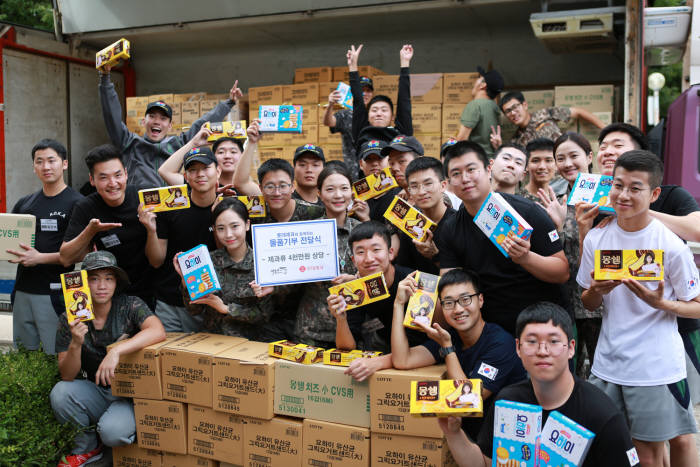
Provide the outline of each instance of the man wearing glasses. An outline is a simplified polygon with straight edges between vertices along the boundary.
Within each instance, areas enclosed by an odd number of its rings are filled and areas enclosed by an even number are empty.
[[[447,221],[437,242],[441,275],[456,267],[474,270],[482,279],[485,304],[482,313],[486,321],[498,324],[511,334],[515,332],[516,317],[522,309],[531,304],[540,301],[563,303],[564,299],[560,285],[568,281],[569,267],[554,225],[545,212],[534,203],[519,196],[507,194],[501,195],[534,228],[531,237],[528,241],[515,236],[505,238],[501,245],[510,256],[505,257],[472,220],[491,191],[489,161],[481,146],[469,141],[460,141],[446,150],[444,168],[454,193],[462,200],[463,206]]]
[[[425,343],[410,348],[403,324],[405,304],[418,289],[414,272],[399,283],[394,305],[391,344],[393,367],[400,369],[413,369],[445,362],[449,379],[477,378],[482,380],[482,394],[485,412],[492,404],[492,396],[498,393],[502,387],[524,380],[527,375],[517,354],[513,337],[496,324],[485,322],[481,314],[484,298],[480,292],[479,279],[475,273],[458,269],[452,269],[442,276],[438,286],[438,292],[444,318],[449,327],[445,330],[437,322],[431,325],[415,320],[429,338]],[[471,438],[475,439],[482,425],[483,418],[463,418],[462,427]]]

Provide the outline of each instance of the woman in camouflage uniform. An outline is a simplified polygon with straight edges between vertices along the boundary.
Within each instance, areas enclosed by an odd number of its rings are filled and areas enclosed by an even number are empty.
[[[561,202],[557,200],[551,187],[545,192],[541,188],[539,193],[545,208],[557,227],[570,268],[570,278],[565,286],[571,306],[574,311],[579,344],[576,348],[576,375],[587,379],[590,368],[584,370],[584,365],[582,352],[585,345],[591,367],[602,322],[602,305],[594,311],[586,310],[581,301],[581,287],[577,284],[576,279],[580,256],[579,233],[575,218],[575,206],[567,206],[566,202],[579,173],[590,173],[593,154],[589,143],[582,135],[572,132],[566,132],[555,141],[554,148],[555,161],[558,171],[569,184],[566,193]]]
[[[247,209],[243,203],[235,198],[226,198],[213,209],[213,220],[215,237],[222,247],[212,252],[211,257],[218,278],[221,285],[221,291],[206,296],[191,302],[183,283],[183,298],[186,308],[193,314],[203,313],[203,331],[214,333],[243,337],[253,340],[268,340],[278,336],[266,336],[264,324],[268,322],[275,310],[269,293],[274,289],[270,287],[260,287],[255,282],[253,252],[246,242],[246,234],[250,227]],[[174,265],[178,273],[183,277],[175,258]]]

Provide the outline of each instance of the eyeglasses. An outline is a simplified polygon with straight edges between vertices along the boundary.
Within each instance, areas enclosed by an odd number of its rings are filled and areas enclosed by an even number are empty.
[[[408,186],[408,192],[411,194],[416,194],[420,192],[421,188],[423,188],[426,192],[430,192],[434,191],[436,184],[434,181],[430,181],[422,184],[412,184]]]
[[[264,193],[268,194],[272,194],[278,190],[282,195],[287,193],[292,189],[292,185],[288,183],[281,183],[277,185],[271,183],[263,186]]]
[[[451,183],[455,183],[463,179],[465,173],[469,178],[477,178],[481,172],[481,168],[472,167],[462,171],[455,170],[449,174],[449,178]]]
[[[522,104],[523,103],[517,103],[506,109],[503,109],[504,114],[507,115],[516,111]]]
[[[610,189],[620,193],[627,191],[630,196],[636,196],[640,195],[644,191],[651,189],[649,188],[642,188],[634,186],[630,187],[625,187],[619,183],[614,183]]]
[[[553,356],[559,356],[568,346],[568,342],[564,342],[557,338],[553,338],[547,341],[539,341],[533,337],[520,341],[521,350],[524,354],[530,356],[535,355],[539,350],[542,345],[544,345],[547,352]]]
[[[479,293],[472,294],[465,294],[460,296],[455,300],[452,299],[440,300],[443,310],[450,311],[454,309],[457,303],[464,308],[470,306],[472,302],[472,297],[479,295]]]

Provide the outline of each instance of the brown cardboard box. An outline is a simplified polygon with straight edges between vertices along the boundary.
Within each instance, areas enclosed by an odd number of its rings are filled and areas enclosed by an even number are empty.
[[[165,452],[167,453],[163,453],[162,462],[162,467],[218,467],[219,463],[217,461],[192,455],[185,455]]]
[[[336,463],[345,467],[370,467],[370,433],[368,429],[320,421],[305,419],[303,423],[303,460],[302,465],[319,466],[330,466]]]
[[[312,68],[297,68],[295,71],[294,84],[308,83],[316,83],[332,81],[332,67],[314,67]]]
[[[448,443],[444,439],[394,435],[371,432],[371,466],[398,465],[430,467],[451,467],[457,466],[449,450]],[[436,425],[437,421],[433,419],[427,419]]]
[[[332,79],[334,81],[343,81],[349,84],[349,72],[347,66],[342,66],[338,67],[333,67],[332,70],[333,70]],[[365,76],[371,78],[380,75],[386,74],[381,70],[372,66],[359,66],[358,70],[360,77]]]
[[[170,93],[164,93],[166,94],[161,94],[149,95],[148,98],[148,102],[161,101],[162,101],[169,105],[174,102],[174,94]]]
[[[554,92],[554,105],[559,106],[582,108],[591,112],[602,112],[613,111],[614,107],[614,85],[586,85],[584,86],[556,86]]]
[[[347,368],[322,365],[305,365],[279,359],[275,364],[275,379],[274,410],[275,414],[307,418],[364,427],[370,427],[369,399],[369,385],[367,381],[359,382],[344,373]]]
[[[173,97],[173,102],[174,104],[186,102],[191,101],[197,101],[202,100],[207,98],[206,93],[202,92],[198,92],[194,93],[174,94]]]
[[[142,118],[146,111],[147,106],[150,101],[149,101],[147,96],[143,96],[139,97],[126,97],[126,117],[138,118]]]
[[[162,393],[160,355],[161,348],[182,337],[186,333],[168,333],[164,341],[146,347],[138,351],[125,355],[120,356],[119,363],[114,372],[114,377],[111,384],[111,389],[114,396],[162,400]],[[118,342],[108,346],[108,350],[115,345],[122,342]]]
[[[140,448],[139,446],[135,444],[134,444],[112,448],[112,458],[114,467],[162,467],[162,456],[160,452],[153,450]]]
[[[443,73],[430,73],[428,74],[411,74],[410,79],[411,100],[412,104],[441,104],[443,100]]]
[[[413,134],[424,147],[424,155],[440,159],[440,149],[442,142],[441,133],[437,132],[438,133],[419,133]]]
[[[165,399],[181,401],[207,407],[212,407],[212,360],[214,356],[224,350],[246,342],[244,338],[202,333],[198,333],[184,337],[165,346],[161,350],[161,356],[163,395]]]
[[[443,434],[434,419],[411,417],[409,408],[410,396],[410,382],[418,380],[440,380],[445,372],[445,365],[434,365],[429,367],[411,370],[388,369],[376,372],[370,379],[370,397],[371,429],[373,433],[384,433],[442,438]]]
[[[172,113],[172,118],[171,123],[174,125],[178,125],[182,124],[181,103],[176,103],[171,105]]]
[[[398,83],[399,75],[382,75],[373,78],[374,90],[374,95],[385,95],[392,99],[392,101],[396,106],[398,91]]]
[[[298,147],[308,143],[314,144],[318,144],[318,133],[319,129],[317,124],[309,124],[303,123],[303,129],[302,133],[266,133],[261,141],[261,145],[264,147],[275,147],[284,146],[291,147],[291,153],[289,153],[289,160],[291,160],[295,149]],[[286,154],[283,158],[287,158]]]
[[[138,445],[143,448],[159,450],[183,454],[187,454],[187,416],[185,404],[179,402],[142,399],[133,399]]]
[[[283,88],[280,84],[275,86],[255,87],[249,88],[249,100],[251,109],[256,108],[261,105],[281,105],[283,102]]]
[[[201,100],[200,103],[200,116],[204,116],[204,115],[212,110],[218,105],[219,101],[219,100],[212,99],[208,99],[206,100]]]
[[[189,404],[188,409],[188,427],[187,431],[188,443],[187,450],[189,454],[216,460],[225,460],[238,464],[242,464],[243,435],[244,419],[240,416],[217,412],[209,408]]]
[[[443,76],[443,104],[461,104],[463,106],[468,102],[472,100],[472,96],[471,91],[476,80],[480,77],[479,73],[473,72],[471,73],[445,73]]]
[[[448,135],[448,137],[456,137],[460,129],[461,123],[460,119],[465,106],[464,104],[443,104],[442,108],[441,127],[441,132]]]
[[[312,104],[304,104],[302,107],[302,120],[303,124],[311,124],[322,123],[319,120],[319,106],[316,102]]]
[[[292,149],[290,154],[290,149],[282,146],[262,146],[264,147],[259,147],[258,151],[261,163],[269,159],[274,158],[279,158],[291,160],[293,156],[294,149]]]
[[[318,126],[318,144],[323,147],[330,145],[342,145],[342,138],[341,133],[331,133],[330,128],[320,123]]]
[[[334,81],[330,82],[325,82],[319,83],[319,89],[318,102],[322,105],[328,104],[328,98],[331,93],[337,89],[338,85],[338,81]],[[337,106],[338,110],[343,107]]]
[[[190,125],[200,118],[200,101],[189,101],[181,104],[181,123],[184,125]]]
[[[133,132],[138,134],[142,134],[144,129],[142,125],[143,115],[139,117],[126,117],[126,125],[129,130]]]
[[[342,145],[321,145],[322,149],[323,149],[326,161],[336,160],[340,161],[344,160],[343,154]]]
[[[202,99],[207,100],[215,100],[219,102],[223,100],[228,100],[230,97],[230,93],[226,92],[228,93],[206,93],[206,96]]]
[[[547,90],[527,91],[522,92],[525,99],[528,104],[528,110],[531,112],[545,108],[552,107],[554,104],[554,89],[545,89]]]
[[[249,419],[244,427],[243,465],[247,467],[282,467],[301,466],[303,445],[302,440],[303,429],[302,422],[284,417],[276,417],[270,420]]]
[[[319,89],[319,83],[315,82],[313,83],[307,83],[285,86],[283,90],[283,102],[296,105],[313,104],[317,104]]]
[[[411,104],[412,112],[413,128],[415,133],[437,133],[441,132],[442,112],[442,104]]]
[[[0,237],[0,260],[7,260],[15,259],[18,257],[7,252],[7,248],[17,251],[22,251],[20,243],[35,247],[36,217],[31,214],[22,214],[0,213],[0,229],[5,232]],[[59,283],[60,278],[56,277]]]
[[[274,365],[275,359],[268,355],[268,343],[250,341],[219,353],[214,359],[213,366],[213,406],[215,410],[265,419],[273,418],[274,372]]]

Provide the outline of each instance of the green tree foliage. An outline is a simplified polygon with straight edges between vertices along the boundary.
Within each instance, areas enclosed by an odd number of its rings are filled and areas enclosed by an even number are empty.
[[[0,21],[8,22],[27,26],[39,29],[50,31],[54,30],[52,0],[0,0]]]

